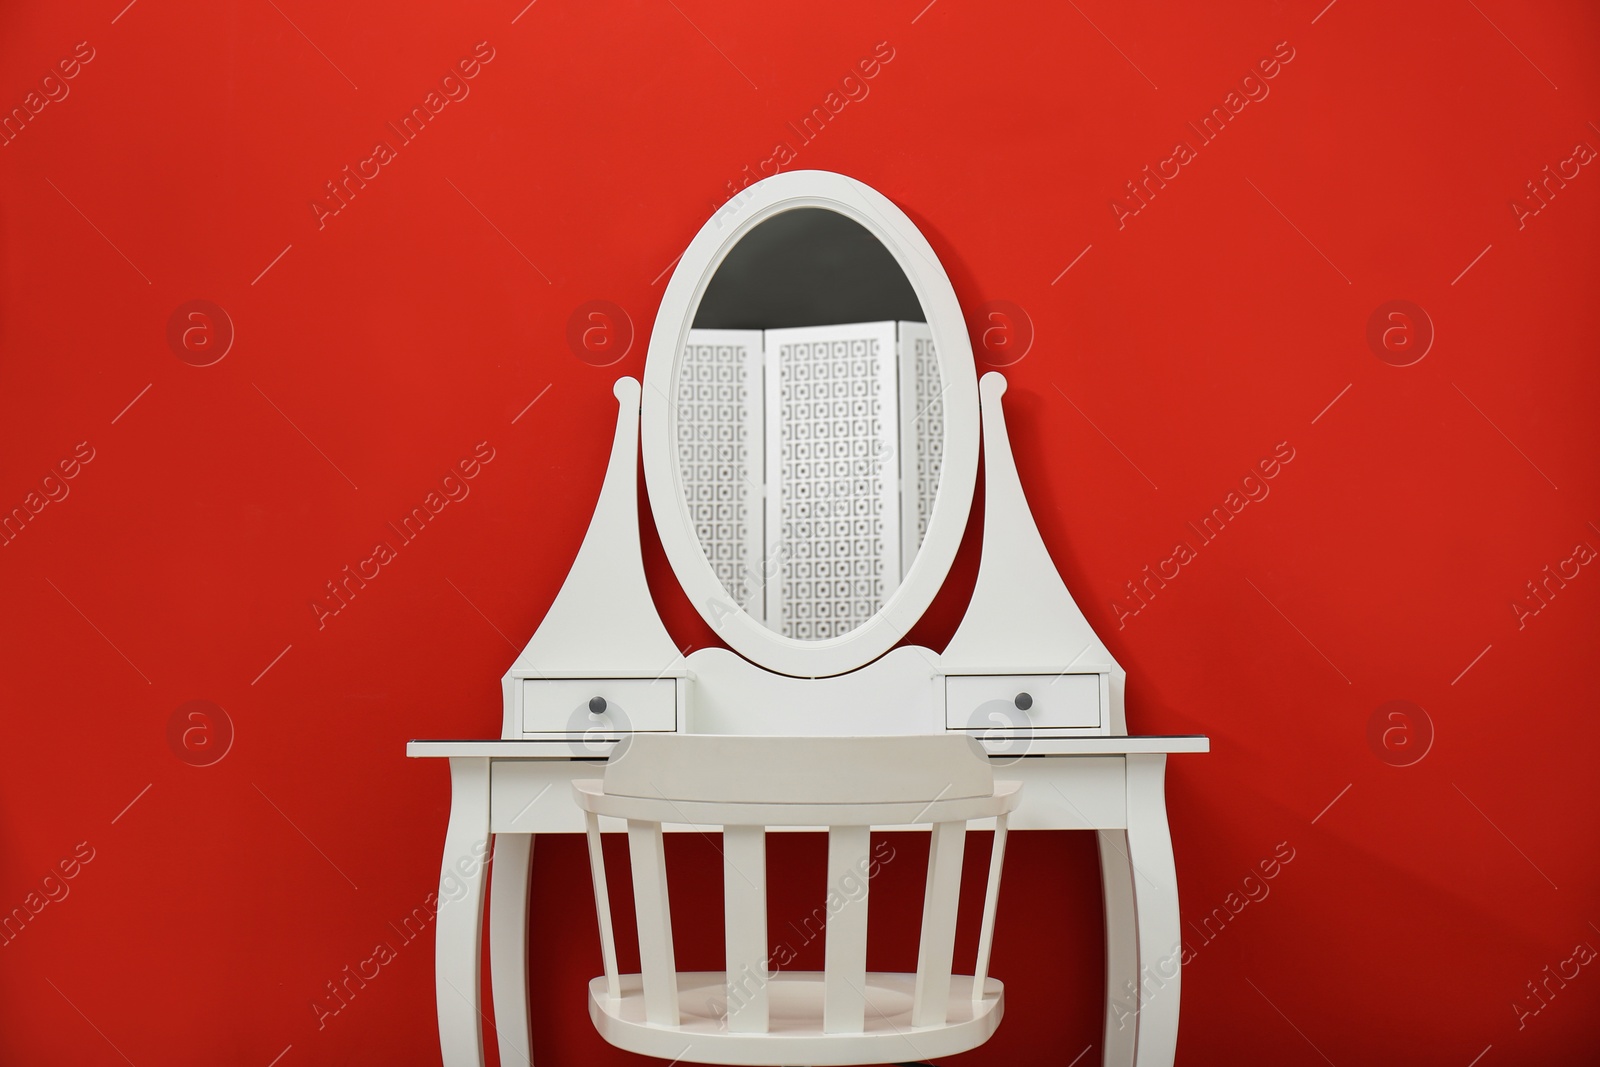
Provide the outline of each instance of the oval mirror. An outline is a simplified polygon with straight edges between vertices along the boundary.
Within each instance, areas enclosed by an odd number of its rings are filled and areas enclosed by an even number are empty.
[[[651,507],[673,571],[701,614],[730,646],[764,668],[799,676],[824,676],[855,669],[891,648],[920,617],[948,573],[969,513],[977,459],[978,414],[974,367],[965,327],[951,284],[927,242],[901,210],[864,184],[829,172],[800,170],[752,184],[706,223],[678,263],[663,299],[647,354],[642,417],[644,464]]]

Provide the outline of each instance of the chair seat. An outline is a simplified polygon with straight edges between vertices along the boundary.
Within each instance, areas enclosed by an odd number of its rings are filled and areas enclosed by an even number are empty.
[[[620,975],[621,997],[610,998],[604,976],[590,982],[590,1014],[596,1027],[607,1042],[637,1054],[687,1062],[739,1065],[777,1065],[801,1063],[820,1065],[875,1064],[949,1056],[975,1047],[990,1038],[1003,1016],[1003,984],[987,978],[982,1000],[972,1002],[972,976],[952,975],[946,1024],[916,1028],[910,1025],[915,974],[867,972],[865,985],[866,1007],[864,1033],[829,1034],[816,1027],[823,1014],[824,981],[822,972],[779,972],[768,982],[769,1028],[767,1033],[730,1033],[720,1013],[726,1001],[725,972],[678,972],[677,979],[681,1025],[674,1028],[646,1023],[641,975]]]

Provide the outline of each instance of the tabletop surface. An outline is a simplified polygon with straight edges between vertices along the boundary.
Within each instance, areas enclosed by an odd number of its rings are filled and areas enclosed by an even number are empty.
[[[608,753],[596,747],[616,742],[577,742],[565,740],[514,739],[417,739],[407,743],[406,755],[410,757],[438,757],[549,760],[605,760]],[[1047,745],[1049,751],[1035,753],[1009,751],[993,755],[1007,760],[1140,754],[1209,752],[1209,738],[1204,735],[1161,735],[1139,736],[1053,737],[1036,736],[1025,740]],[[1012,738],[1007,741],[1013,744],[1024,739]]]

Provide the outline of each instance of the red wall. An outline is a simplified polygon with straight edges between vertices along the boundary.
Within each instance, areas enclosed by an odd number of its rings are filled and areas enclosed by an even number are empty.
[[[0,146],[0,508],[24,508],[0,546],[7,760],[0,781],[0,908],[28,912],[0,943],[0,1062],[22,1064],[437,1063],[430,934],[410,944],[395,929],[432,891],[449,797],[444,766],[402,758],[407,738],[495,736],[500,676],[553,597],[585,527],[609,445],[615,375],[638,374],[667,269],[729,188],[789,142],[793,166],[836,170],[866,181],[900,204],[933,243],[980,331],[986,301],[1022,308],[1033,343],[1007,370],[1012,435],[1039,525],[1069,587],[1126,669],[1133,730],[1211,734],[1213,753],[1174,759],[1168,789],[1188,937],[1180,1063],[1590,1063],[1600,1025],[1600,923],[1594,651],[1600,601],[1596,330],[1600,17],[1584,4],[1254,3],[1199,13],[1188,5],[899,3],[762,6],[711,2],[355,4],[98,2],[7,10],[0,38],[0,106],[27,108]],[[968,1063],[1098,1061],[1102,955],[1096,865],[1087,834],[1023,835],[1011,853],[994,967],[1013,995],[1002,1031]],[[575,841],[538,846],[539,1062],[621,1062],[587,1024],[581,983],[599,968],[585,870]],[[476,477],[337,614],[312,605],[476,449]],[[613,366],[568,345],[568,321],[587,301],[613,301],[633,323],[632,347]],[[388,128],[477,50],[475,74],[409,144]],[[875,51],[882,63],[810,144],[789,130]],[[318,995],[387,941],[395,958],[319,1029]],[[707,642],[646,532],[657,596],[680,642]],[[923,629],[938,644],[962,609],[960,582]],[[915,841],[876,892],[915,891]],[[981,350],[986,362],[1011,362],[1026,331],[1016,327]],[[1188,525],[1229,504],[1240,510],[1210,543]],[[343,203],[324,198],[347,165],[370,175]],[[1190,127],[1214,108],[1238,109],[1210,143]],[[1170,576],[1141,602],[1127,593],[1147,565]],[[1275,451],[1293,453],[1269,482],[1241,481]],[[711,853],[685,838],[673,859],[688,872]]]

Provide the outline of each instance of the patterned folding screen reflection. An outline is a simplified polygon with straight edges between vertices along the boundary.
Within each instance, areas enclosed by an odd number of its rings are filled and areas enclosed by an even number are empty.
[[[720,580],[740,606],[784,636],[815,641],[848,633],[881,608],[917,554],[937,487],[943,435],[941,387],[930,331],[923,323],[878,322],[758,331],[690,330],[677,397],[679,462],[697,533]]]
[[[844,635],[871,616],[898,583],[900,562],[897,377],[895,322],[766,330],[768,442],[767,459],[767,526],[777,550],[776,570],[767,593],[768,625],[786,636],[809,641]]]
[[[687,504],[700,543],[725,590],[752,616],[764,619],[762,478],[764,446],[762,332],[753,330],[691,330],[677,384],[677,450]]]
[[[900,454],[905,506],[902,521],[902,576],[908,570],[925,536],[939,481],[944,435],[943,410],[943,387],[930,328],[926,323],[900,322],[899,326],[900,376]]]

